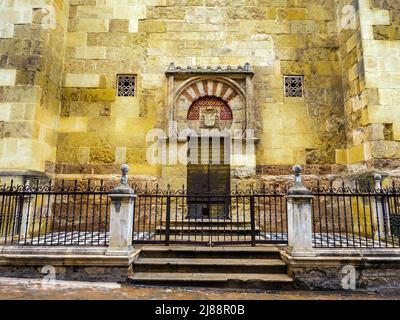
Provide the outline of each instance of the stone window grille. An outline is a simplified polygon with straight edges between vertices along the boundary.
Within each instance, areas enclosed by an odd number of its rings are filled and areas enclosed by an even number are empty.
[[[136,93],[136,75],[133,75],[125,74],[123,75],[118,75],[117,78],[117,92],[119,97],[134,97]]]
[[[302,76],[285,76],[284,79],[285,93],[285,97],[295,97],[293,98],[299,97],[303,97],[303,81],[304,77]]]

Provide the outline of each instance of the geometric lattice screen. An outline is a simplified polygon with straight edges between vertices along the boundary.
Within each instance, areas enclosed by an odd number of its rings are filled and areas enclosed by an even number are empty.
[[[285,76],[284,78],[285,92],[285,97],[303,97],[303,76]]]
[[[121,97],[134,97],[135,95],[136,76],[134,75],[119,75],[117,76],[117,80],[118,96]]]

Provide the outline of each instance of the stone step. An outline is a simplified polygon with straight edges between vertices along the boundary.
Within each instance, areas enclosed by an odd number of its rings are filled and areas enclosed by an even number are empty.
[[[252,231],[251,226],[244,226],[236,225],[235,227],[227,226],[208,226],[196,225],[193,225],[189,226],[171,226],[170,229],[171,232],[203,232],[207,231],[228,232],[248,232]],[[162,225],[163,226],[159,226],[155,229],[158,231],[166,231],[166,226]],[[256,226],[254,231],[260,231],[260,227]]]
[[[222,227],[210,227],[193,226],[189,227],[170,227],[170,235],[188,235],[201,234],[206,236],[215,235],[219,235],[223,237],[223,235],[230,236],[240,235],[244,235],[251,236],[252,232],[251,227],[238,227],[232,228],[228,226],[226,228]],[[165,235],[167,230],[166,226],[161,226],[156,228],[156,235]],[[258,235],[261,231],[259,227],[256,227],[254,232]]]
[[[288,275],[282,274],[255,274],[233,273],[158,273],[149,272],[143,273],[138,272],[129,277],[128,282],[137,285],[160,286],[202,287],[238,288],[276,289],[275,290],[293,289],[293,281]]]
[[[282,260],[278,259],[226,259],[188,258],[138,258],[140,259],[134,262],[134,272],[139,272],[174,273],[174,272],[183,273],[230,273],[275,274],[287,274],[287,266]]]
[[[145,246],[141,248],[140,258],[181,258],[216,259],[226,258],[233,259],[281,259],[280,251],[277,247],[271,246],[247,247],[235,247],[231,246],[227,247],[218,247],[174,246]]]
[[[210,241],[215,245],[231,245],[238,244],[247,245],[251,246],[252,240],[251,233],[247,234],[221,233],[193,233],[188,234],[170,233],[170,244],[177,244],[200,245],[209,245]],[[152,240],[156,241],[165,242],[166,240],[166,234],[153,234]],[[256,240],[262,241],[266,241],[265,237],[263,237],[256,233]],[[272,241],[269,243],[277,243],[277,241]]]
[[[236,218],[232,220],[230,219],[194,219],[174,220],[170,221],[170,225],[172,226],[176,226],[203,225],[212,225],[216,226],[227,225],[232,225],[251,226],[250,216],[246,220],[240,219],[236,219]],[[166,221],[162,221],[162,225],[166,226]]]

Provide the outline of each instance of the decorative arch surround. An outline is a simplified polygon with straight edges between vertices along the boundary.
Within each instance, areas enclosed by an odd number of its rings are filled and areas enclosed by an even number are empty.
[[[183,96],[191,102],[196,100],[201,97],[208,96],[214,96],[222,99],[228,103],[233,100],[240,95],[244,100],[246,94],[240,86],[232,80],[228,78],[222,77],[213,78],[209,78],[195,77],[197,78],[192,78],[182,84],[176,91],[176,98],[179,99],[179,97]]]
[[[195,131],[199,134],[202,127],[210,128],[210,136],[220,135],[213,128],[220,128],[223,136],[228,136],[226,130],[230,128],[236,142],[242,142],[242,146],[249,141],[256,144],[258,140],[257,133],[245,130],[250,129],[260,130],[261,126],[254,102],[254,73],[249,63],[237,66],[192,66],[182,67],[171,63],[166,71],[167,83],[165,116],[163,120],[167,134],[166,138],[167,142],[171,136],[177,134],[180,143],[187,142],[187,137]],[[252,177],[256,171],[256,156],[255,149],[249,154],[244,155],[231,148],[230,153],[231,161],[229,170],[239,177]],[[163,178],[169,172],[173,171],[176,176],[176,166],[163,166],[162,171]],[[183,181],[187,178],[188,167],[181,168]],[[201,113],[201,108],[208,109],[207,101],[213,104],[207,114]],[[219,110],[218,118],[215,109]]]
[[[195,77],[189,79],[181,84],[175,92],[175,97],[173,111],[171,115],[173,120],[177,122],[178,129],[189,128],[198,130],[205,127],[202,118],[201,110],[198,110],[198,119],[192,118],[197,115],[197,110],[193,109],[199,107],[199,102],[210,104],[210,108],[218,108],[220,112],[218,120],[221,120],[220,129],[240,129],[244,130],[246,127],[246,94],[241,86],[231,79],[223,77]]]
[[[258,121],[256,117],[256,111],[254,107],[254,89],[253,80],[254,74],[249,63],[237,66],[192,66],[182,67],[171,63],[166,72],[167,80],[167,104],[165,122],[166,128],[170,128],[169,122],[175,123],[174,130],[179,132],[183,129],[187,129],[193,126],[189,124],[188,115],[190,107],[197,101],[202,98],[211,97],[215,99],[219,99],[229,107],[224,110],[231,109],[232,119],[229,124],[224,123],[224,129],[239,130],[253,129],[258,125]]]

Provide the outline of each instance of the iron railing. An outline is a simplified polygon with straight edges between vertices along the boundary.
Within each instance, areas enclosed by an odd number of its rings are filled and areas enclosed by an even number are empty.
[[[105,246],[108,242],[108,237],[110,214],[110,201],[108,195],[109,191],[102,182],[98,186],[91,185],[90,181],[85,185],[80,184],[76,181],[67,185],[63,181],[60,186],[55,186],[50,183],[46,185],[24,186],[5,185],[0,187],[0,245],[55,246]]]
[[[287,243],[287,221],[285,192],[278,190],[264,190],[256,192],[252,189],[248,191],[241,191],[237,189],[229,194],[201,194],[189,193],[184,188],[180,191],[160,190],[138,192],[135,204],[133,234],[133,243],[160,244],[197,244],[201,245],[236,244],[249,244],[254,245],[258,243]]]
[[[396,248],[400,247],[400,232],[399,228],[400,216],[400,189],[393,183],[392,187],[381,189],[374,189],[369,186],[362,188],[357,184],[352,188],[347,187],[343,184],[338,188],[322,188],[318,185],[313,191],[313,236],[314,247],[319,248]]]
[[[134,218],[132,242],[136,244],[196,244],[200,245],[245,244],[249,245],[264,244],[286,244],[288,240],[287,210],[286,199],[287,190],[263,188],[256,192],[252,187],[246,191],[236,189],[228,194],[200,194],[190,193],[184,189],[176,191],[155,189],[151,191],[146,188],[142,191],[134,186],[137,195],[133,212]],[[56,185],[14,186],[0,186],[0,245],[49,246],[108,246],[111,201],[108,195],[113,189],[101,183],[95,185],[90,182],[84,185],[75,181]],[[393,185],[389,188],[375,190],[368,187],[347,188],[344,184],[338,188],[329,187],[323,188],[318,185],[312,189],[313,246],[317,248],[400,248],[400,188]]]

